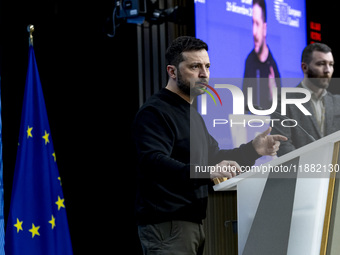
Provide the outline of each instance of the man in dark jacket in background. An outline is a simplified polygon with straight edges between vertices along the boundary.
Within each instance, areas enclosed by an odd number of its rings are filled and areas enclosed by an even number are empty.
[[[311,94],[311,99],[302,105],[307,109],[311,115],[306,115],[294,104],[287,104],[286,109],[286,117],[295,120],[300,126],[286,127],[275,125],[272,133],[281,134],[289,139],[282,143],[278,152],[279,156],[283,155],[294,150],[330,134],[340,130],[340,96],[331,93],[327,91],[334,71],[334,61],[331,48],[324,44],[320,43],[316,43],[306,46],[302,53],[301,62],[301,67],[305,77],[297,87],[309,90]],[[301,97],[301,93],[291,93],[286,97],[290,99]],[[276,119],[281,117],[274,113],[271,118]]]

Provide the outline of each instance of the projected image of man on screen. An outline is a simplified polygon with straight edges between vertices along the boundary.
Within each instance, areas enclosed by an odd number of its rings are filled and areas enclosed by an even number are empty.
[[[266,109],[271,107],[272,103],[272,89],[276,87],[280,88],[280,74],[276,63],[266,41],[267,31],[267,13],[265,0],[253,0],[253,16],[252,20],[254,48],[249,54],[246,60],[245,66],[243,86],[243,91],[246,96],[247,92],[247,87],[253,87],[253,100],[254,104]]]

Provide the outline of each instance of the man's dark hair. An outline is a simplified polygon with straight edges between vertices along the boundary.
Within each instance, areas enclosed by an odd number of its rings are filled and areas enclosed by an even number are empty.
[[[265,23],[267,22],[267,18],[266,5],[265,0],[253,0],[253,7],[255,4],[259,5],[259,6],[262,10],[262,19]]]
[[[325,44],[321,43],[314,43],[307,45],[304,49],[302,53],[301,62],[308,64],[312,61],[312,53],[315,51],[324,52],[322,53],[327,53],[332,52],[331,48]]]
[[[182,53],[185,52],[193,51],[197,51],[205,49],[207,51],[208,51],[208,47],[206,43],[201,40],[194,37],[188,36],[182,36],[175,39],[168,48],[166,52],[166,55],[167,65],[174,65],[177,69],[178,67],[180,62],[184,61]]]

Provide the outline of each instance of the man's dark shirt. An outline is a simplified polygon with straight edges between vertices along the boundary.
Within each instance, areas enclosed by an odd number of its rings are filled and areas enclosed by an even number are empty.
[[[235,160],[241,165],[253,165],[259,156],[253,147],[251,142],[233,150],[220,150],[216,141],[207,131],[204,121],[197,111],[186,101],[176,94],[164,88],[150,98],[141,108],[137,114],[133,126],[133,135],[137,152],[137,190],[136,209],[137,225],[158,223],[171,220],[182,220],[200,223],[206,216],[208,192],[208,186],[211,182],[208,173],[195,175],[195,166],[203,166],[215,165],[223,160]]]

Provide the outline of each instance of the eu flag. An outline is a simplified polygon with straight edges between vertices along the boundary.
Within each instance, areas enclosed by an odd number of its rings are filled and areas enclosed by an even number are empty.
[[[5,240],[5,249],[6,255],[17,255],[21,254],[30,255],[67,255],[72,254],[72,248],[68,225],[61,180],[58,171],[56,160],[56,156],[52,141],[43,94],[35,57],[33,46],[29,45],[29,60],[26,81],[17,155],[14,175],[10,209],[9,215],[6,227]]]

